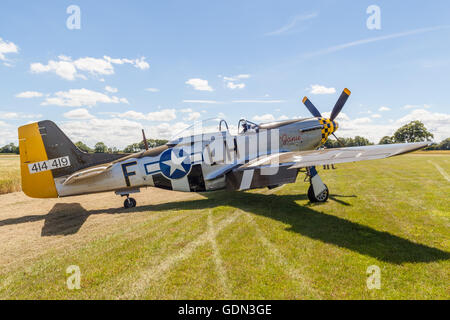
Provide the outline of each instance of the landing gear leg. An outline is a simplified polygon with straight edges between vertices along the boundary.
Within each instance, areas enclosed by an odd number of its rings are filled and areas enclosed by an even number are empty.
[[[132,208],[136,207],[137,203],[135,199],[134,198],[130,198],[129,195],[126,195],[127,199],[124,202],[124,208]]]
[[[308,198],[312,204],[317,202],[322,203],[327,201],[329,197],[329,191],[328,187],[324,184],[319,176],[315,167],[309,167],[308,170],[308,174],[310,178],[310,186],[308,190]]]

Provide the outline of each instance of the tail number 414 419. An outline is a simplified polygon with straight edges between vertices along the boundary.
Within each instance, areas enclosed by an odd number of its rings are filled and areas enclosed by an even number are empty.
[[[44,161],[28,164],[28,166],[30,174],[33,174],[41,172],[46,171],[57,169],[70,166],[70,161],[68,156],[64,157],[63,157],[55,159]]]

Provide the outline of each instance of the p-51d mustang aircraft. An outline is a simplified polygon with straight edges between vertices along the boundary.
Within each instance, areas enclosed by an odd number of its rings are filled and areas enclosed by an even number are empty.
[[[119,195],[127,197],[124,203],[125,208],[136,207],[136,201],[128,196],[148,186],[172,190],[191,192],[213,191],[226,188],[230,190],[244,190],[267,187],[272,188],[285,184],[295,182],[299,171],[305,172],[310,182],[308,197],[311,202],[326,202],[330,192],[319,176],[314,166],[385,158],[410,152],[426,147],[428,143],[397,144],[326,149],[320,148],[338,128],[336,119],[350,95],[350,91],[345,89],[333,109],[329,119],[323,117],[314,105],[305,97],[302,101],[314,117],[260,124],[256,124],[246,120],[239,120],[237,135],[230,135],[226,121],[222,120],[216,122],[217,131],[206,133],[208,127],[199,132],[195,130],[183,137],[170,141],[166,145],[129,155],[117,154],[90,154],[80,151],[52,121],[43,121],[19,127],[19,138],[22,184],[23,192],[32,198],[53,198],[112,191]]]

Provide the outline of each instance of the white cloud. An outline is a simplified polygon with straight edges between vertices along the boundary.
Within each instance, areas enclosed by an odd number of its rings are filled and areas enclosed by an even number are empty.
[[[402,108],[407,110],[410,109],[416,109],[423,108],[428,109],[432,107],[426,104],[425,103],[422,107],[422,105],[408,105],[410,104],[406,105]]]
[[[184,108],[186,109],[181,109],[180,112],[185,113],[190,113],[194,111],[190,108]]]
[[[267,36],[273,36],[283,34],[292,29],[296,26],[298,22],[305,21],[318,17],[318,13],[309,13],[311,14],[302,15],[298,15],[296,16],[287,24],[278,29],[271,32],[264,34]]]
[[[240,74],[238,75],[229,77],[227,76],[223,76],[223,80],[226,81],[238,81],[243,79],[247,79],[251,77],[251,75],[249,74]]]
[[[0,112],[0,119],[9,120],[29,119],[33,119],[42,118],[42,114],[29,114],[25,113],[9,112]]]
[[[17,133],[17,128],[14,126],[7,124],[6,122],[0,121],[0,146],[4,146],[8,143],[14,142],[17,146],[18,142]]]
[[[124,98],[119,98],[115,96],[109,96],[105,94],[82,88],[84,89],[71,89],[68,91],[62,91],[56,92],[53,96],[47,97],[45,101],[40,105],[52,105],[72,107],[79,107],[86,106],[90,107],[95,106],[99,103],[112,103],[116,104],[120,103],[124,103],[128,104],[128,101]]]
[[[84,57],[86,58],[81,58],[73,62],[74,66],[79,70],[88,72],[94,75],[109,75],[114,74],[114,68],[110,62],[103,59],[99,59],[90,57]]]
[[[201,117],[201,113],[197,112],[192,112],[188,114],[189,115],[182,120],[189,121],[194,121],[200,118]]]
[[[226,87],[233,90],[236,89],[242,89],[246,87],[245,83],[242,83],[242,79],[247,79],[251,77],[249,74],[238,74],[240,75],[232,76],[233,77],[224,76],[223,75],[223,79],[226,83]],[[241,83],[236,83],[236,82],[240,82]],[[221,77],[222,77],[222,76],[218,76]]]
[[[56,61],[50,60],[46,66],[40,63],[32,63],[30,66],[30,72],[35,73],[54,72],[60,77],[66,80],[75,80],[75,78],[81,76],[77,74],[77,70],[72,62],[64,61]]]
[[[90,114],[88,110],[83,108],[78,109],[72,110],[71,111],[64,113],[64,117],[68,119],[90,119],[94,118],[94,116]]]
[[[16,95],[17,98],[33,98],[42,97],[43,95],[42,93],[34,91],[24,91],[26,92],[22,92]]]
[[[1,38],[0,39],[0,60],[4,61],[8,61],[5,55],[5,54],[14,53],[18,53],[18,46],[12,42],[10,42],[6,41]]]
[[[241,89],[245,88],[245,84],[243,83],[237,83],[237,84],[233,82],[228,82],[227,84],[227,88],[229,88],[233,90],[236,89]]]
[[[133,110],[120,114],[116,115],[121,118],[126,118],[136,120],[140,120],[155,121],[160,122],[171,121],[175,119],[176,119],[176,110],[174,109],[164,109],[162,110],[145,114],[140,112],[132,111]]]
[[[263,114],[265,115],[258,116],[258,115],[253,117],[252,120],[258,122],[268,122],[275,121],[275,117],[271,114]]]
[[[92,118],[94,119],[85,120],[69,121],[61,124],[61,128],[69,137],[73,141],[82,141],[88,145],[93,146],[100,141],[104,142],[107,146],[123,148],[128,145],[142,140],[141,131],[143,127],[139,122],[116,118],[108,119],[102,119]]]
[[[287,101],[283,100],[262,100],[250,99],[246,99],[244,100],[234,100],[231,102],[236,103],[284,103]]]
[[[145,61],[145,57],[133,60],[127,59],[113,59],[107,56],[102,58],[84,57],[73,61],[71,57],[60,55],[58,57],[59,61],[51,60],[45,65],[41,63],[32,63],[29,70],[33,73],[53,72],[65,80],[75,80],[76,78],[87,79],[85,75],[79,72],[85,72],[94,76],[98,76],[111,75],[115,73],[115,70],[113,64],[125,64],[125,63],[133,65],[137,68],[144,70],[149,68],[149,64]],[[101,78],[100,81],[105,79]]]
[[[336,93],[336,89],[331,87],[332,88],[328,88],[324,86],[319,85],[315,84],[317,85],[311,85],[309,89],[308,89],[311,94],[317,95],[328,94],[332,94]]]
[[[188,103],[209,104],[216,104],[220,103],[220,102],[213,100],[183,100],[183,103]]]
[[[128,145],[142,140],[142,135],[141,130],[144,129],[148,138],[153,138],[170,139],[173,135],[189,127],[189,124],[181,122],[172,123],[164,122],[157,125],[144,125],[137,121],[116,117],[112,118],[106,119],[91,118],[93,119],[67,121],[60,124],[61,129],[65,132],[72,141],[82,141],[92,147],[100,140],[110,147],[117,147],[122,149]],[[2,137],[0,134],[0,141],[2,141]],[[0,133],[2,133],[1,126],[0,127]]]
[[[141,59],[136,59],[134,64],[136,68],[138,68],[142,70],[145,70],[150,68],[150,66],[145,60],[146,58],[144,57],[139,58]]]
[[[120,65],[125,64],[129,64],[133,65],[137,68],[138,68],[142,70],[149,69],[150,65],[144,60],[146,60],[145,56],[138,59],[125,59],[127,58],[119,59],[114,59],[108,56],[104,56],[103,59],[113,64],[117,64]]]
[[[379,108],[378,111],[381,112],[389,111],[392,110],[388,107],[383,106]]]
[[[379,114],[374,114],[370,116],[373,118],[379,118],[383,117]]]
[[[159,89],[155,88],[146,88],[145,90],[149,92],[151,92],[155,93],[161,91]]]
[[[206,80],[201,79],[197,78],[193,78],[186,81],[186,84],[191,85],[195,90],[202,91],[213,91],[213,88],[209,86],[208,81]]]
[[[358,118],[353,120],[353,123],[356,124],[365,124],[370,123],[373,121],[369,118],[365,117],[361,118]]]
[[[113,93],[117,93],[118,91],[118,89],[113,87],[107,86],[106,85],[105,90],[108,92]]]

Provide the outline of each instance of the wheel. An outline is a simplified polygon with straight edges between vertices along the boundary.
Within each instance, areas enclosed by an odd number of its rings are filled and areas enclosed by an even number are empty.
[[[133,198],[127,198],[124,202],[124,207],[128,209],[128,208],[132,208],[136,207],[136,203],[137,204],[135,199]]]
[[[314,193],[313,187],[311,184],[308,190],[308,199],[309,199],[311,203],[313,203],[317,202],[322,203],[327,201],[329,197],[329,190],[327,186],[325,184],[326,189],[319,195],[316,197]]]

